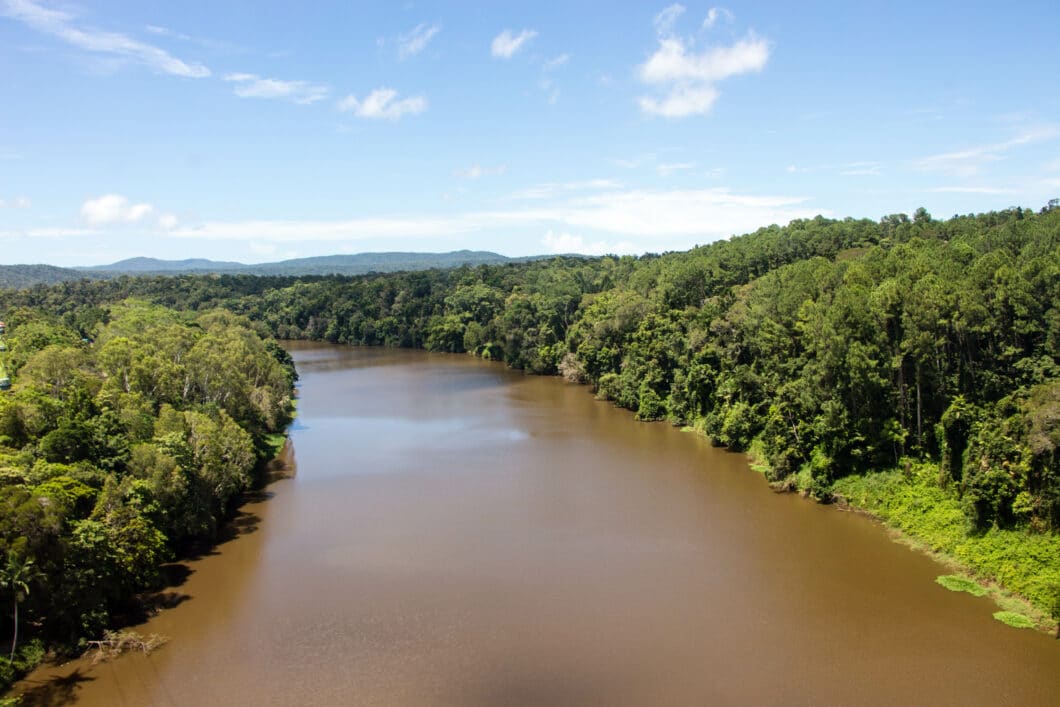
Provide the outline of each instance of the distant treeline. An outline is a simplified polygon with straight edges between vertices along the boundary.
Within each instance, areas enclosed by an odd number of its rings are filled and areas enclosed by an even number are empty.
[[[103,266],[70,268],[36,264],[0,265],[0,288],[22,289],[34,286],[86,279],[107,279],[125,276],[237,274],[269,276],[359,275],[374,272],[389,272],[449,268],[465,265],[496,264],[529,260],[534,258],[509,258],[492,252],[463,250],[445,253],[407,253],[399,252],[365,253],[301,258],[269,263],[248,264],[201,259],[165,260],[150,258],[134,258]]]

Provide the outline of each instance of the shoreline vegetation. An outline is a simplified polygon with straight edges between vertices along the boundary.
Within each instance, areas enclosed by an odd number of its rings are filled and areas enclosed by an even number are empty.
[[[803,219],[681,252],[617,257],[562,256],[526,262],[359,276],[278,277],[241,275],[127,277],[0,291],[0,309],[11,324],[5,361],[16,387],[0,399],[0,492],[6,496],[0,545],[12,562],[8,578],[28,559],[38,571],[22,591],[9,579],[0,596],[36,632],[57,629],[46,602],[70,600],[78,612],[60,622],[66,641],[93,638],[116,608],[94,590],[90,564],[105,561],[122,580],[121,597],[148,578],[174,537],[208,534],[243,483],[231,462],[268,453],[267,435],[284,429],[294,374],[288,355],[269,337],[466,353],[531,373],[563,376],[647,420],[691,427],[733,451],[750,453],[773,487],[799,491],[821,503],[839,499],[872,513],[943,558],[949,557],[985,584],[1033,601],[1039,627],[1060,613],[1060,200],[1036,211],[1020,208],[937,220],[923,209],[879,219]],[[208,517],[199,517],[185,498],[211,489]],[[173,513],[163,512],[172,489],[184,495]],[[198,445],[196,440],[245,438],[249,443]],[[0,615],[0,636],[14,627],[10,616]],[[57,594],[38,575],[59,582]]]
[[[937,477],[937,465],[917,463],[911,472],[895,469],[839,480],[833,488],[834,500],[838,507],[862,513],[880,522],[896,541],[928,555],[959,574],[939,576],[935,581],[950,591],[961,591],[977,596],[988,596],[1004,614],[1004,618],[994,617],[1012,626],[1020,628],[1031,627],[1047,633],[1057,632],[1057,622],[1050,614],[1060,567],[1060,546],[1055,535],[1045,535],[1021,529],[991,529],[977,533],[959,513],[960,499],[956,493],[944,490],[937,505],[930,506],[916,500],[917,493],[927,489],[933,492],[931,480]]]
[[[142,637],[120,628],[140,623],[155,610],[150,599],[165,583],[163,564],[186,557],[190,548],[215,540],[247,496],[267,482],[270,463],[282,449],[293,410],[291,399],[295,375],[290,357],[261,328],[227,310],[180,311],[131,299],[63,317],[44,305],[7,308],[6,360],[14,374],[12,390],[0,398],[0,544],[6,564],[0,570],[0,595],[8,611],[0,616],[0,632],[11,648],[0,661],[0,691],[47,658],[75,657],[91,650],[110,656],[126,649],[151,650],[164,641],[160,636]]]

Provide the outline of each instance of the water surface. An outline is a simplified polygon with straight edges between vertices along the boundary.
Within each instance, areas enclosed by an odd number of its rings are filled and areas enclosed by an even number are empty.
[[[946,570],[928,558],[893,543],[877,523],[773,492],[742,458],[664,424],[645,424],[559,379],[523,376],[470,358],[412,352],[291,344],[301,376],[299,418],[291,433],[288,477],[270,486],[271,499],[244,506],[234,538],[187,565],[186,579],[171,590],[175,605],[138,630],[169,635],[170,643],[148,657],[132,655],[94,668],[83,662],[35,673],[27,684],[36,700],[93,705],[537,705],[908,704],[1019,705],[1060,704],[1060,646],[1042,634],[1011,629],[993,620],[990,600],[948,592],[932,581]]]

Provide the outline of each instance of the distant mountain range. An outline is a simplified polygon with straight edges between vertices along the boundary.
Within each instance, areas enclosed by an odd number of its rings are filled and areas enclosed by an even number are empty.
[[[461,250],[445,253],[390,252],[324,256],[294,259],[269,263],[251,264],[203,259],[165,260],[142,257],[128,259],[107,265],[88,267],[64,268],[47,265],[0,265],[0,288],[24,288],[36,285],[83,279],[104,279],[128,275],[235,274],[286,276],[327,275],[358,275],[374,272],[389,272],[457,267],[465,265],[495,264],[531,260],[546,256],[511,258],[493,252]]]

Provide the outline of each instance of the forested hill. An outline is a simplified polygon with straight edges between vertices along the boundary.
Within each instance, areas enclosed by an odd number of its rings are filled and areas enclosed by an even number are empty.
[[[248,264],[197,259],[170,261],[151,258],[136,258],[91,268],[77,268],[82,272],[112,277],[123,275],[190,274],[242,274],[280,276],[350,275],[458,267],[464,265],[493,264],[509,262],[513,259],[492,252],[462,250],[442,253],[389,252],[346,254],[300,258],[268,263]]]
[[[83,273],[73,269],[41,264],[17,264],[13,265],[0,265],[0,287],[20,289],[42,284],[46,285],[66,281],[79,280],[86,277],[94,278],[99,276]]]
[[[944,535],[938,547],[959,546],[964,538],[1018,530],[1026,548],[1042,540],[1038,569],[1029,563],[1004,582],[1043,603],[1054,582],[1060,592],[1060,453],[1060,210],[1051,206],[1036,212],[1019,208],[939,221],[923,210],[871,220],[806,219],[679,253],[633,258],[577,258],[343,278],[286,279],[239,276],[155,278],[73,283],[3,295],[7,307],[23,304],[49,307],[75,322],[87,310],[134,295],[181,308],[226,307],[264,324],[279,337],[467,352],[524,370],[582,381],[641,418],[694,426],[732,450],[751,450],[772,481],[826,500],[837,490],[852,494],[848,481],[882,469],[899,468],[897,483],[911,484],[921,509],[941,509],[943,525],[909,531]],[[961,558],[975,570],[994,577],[1017,561],[997,558]]]
[[[84,279],[105,279],[127,276],[234,274],[273,276],[358,275],[376,272],[380,273],[457,267],[466,265],[495,264],[537,259],[536,255],[528,258],[510,258],[493,252],[461,250],[443,253],[390,252],[346,254],[301,258],[268,263],[250,264],[202,259],[168,260],[140,257],[100,266],[67,268],[36,264],[0,265],[0,288],[22,289],[41,284],[45,285]]]

